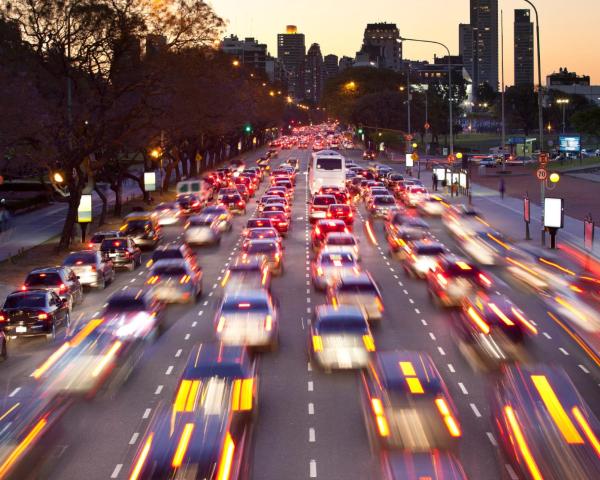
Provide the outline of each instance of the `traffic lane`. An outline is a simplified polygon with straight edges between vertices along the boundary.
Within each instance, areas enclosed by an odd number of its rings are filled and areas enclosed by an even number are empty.
[[[361,247],[363,268],[371,273],[380,286],[385,310],[381,328],[375,329],[374,334],[378,351],[401,349],[427,352],[435,363],[458,410],[462,431],[458,456],[470,478],[501,479],[501,466],[498,461],[497,443],[491,424],[491,413],[488,406],[488,393],[491,379],[486,375],[472,370],[461,354],[452,333],[452,319],[448,313],[432,305],[424,282],[404,275],[401,265],[389,257],[383,227],[383,221],[374,221],[372,230],[377,241],[377,246],[366,249]],[[362,226],[355,229],[363,246],[371,242]],[[361,205],[359,218],[361,222],[367,221],[368,217]]]
[[[127,472],[152,414],[159,402],[171,402],[180,376],[194,343],[214,340],[213,321],[218,303],[219,286],[216,280],[229,257],[236,254],[239,249],[241,231],[247,216],[235,218],[233,231],[225,235],[217,252],[202,257],[202,249],[197,250],[204,277],[204,294],[198,303],[189,306],[177,305],[167,307],[166,315],[167,331],[153,344],[148,346],[132,375],[124,385],[112,395],[100,396],[90,403],[78,405],[69,412],[64,424],[64,431],[68,432],[63,441],[65,446],[61,461],[52,473],[52,478],[82,478],[86,476],[93,478],[120,478]],[[181,242],[179,233],[173,238],[167,238],[166,242]]]

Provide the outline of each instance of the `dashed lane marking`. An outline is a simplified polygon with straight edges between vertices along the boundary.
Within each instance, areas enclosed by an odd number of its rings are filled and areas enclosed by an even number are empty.
[[[158,386],[155,391],[155,395],[159,395],[162,391],[164,387],[163,385],[158,385]]]
[[[477,407],[474,403],[470,403],[470,406],[474,413],[477,418],[481,418],[482,415],[481,414]]]
[[[129,442],[129,445],[134,445],[136,442],[139,436],[139,433],[137,432],[135,432],[132,436]]]
[[[145,408],[144,414],[142,416],[143,419],[145,419],[149,418],[151,411],[150,407],[149,409],[148,407],[146,410]]]
[[[450,364],[447,364],[447,366],[449,370],[451,373],[455,373],[455,369],[452,364],[448,363]]]
[[[458,382],[458,385],[460,389],[464,395],[468,395],[468,391],[462,382]]]
[[[123,466],[123,464],[117,464],[114,469],[112,473],[110,478],[114,479],[118,478],[120,472]]]
[[[165,372],[165,375],[170,375],[172,372],[174,367],[173,366],[169,366]]]
[[[314,415],[315,413],[314,405],[311,401],[311,403],[308,403],[308,414],[310,415]]]

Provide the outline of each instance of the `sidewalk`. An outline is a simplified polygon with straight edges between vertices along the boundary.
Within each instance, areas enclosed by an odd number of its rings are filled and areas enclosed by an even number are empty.
[[[67,204],[53,203],[46,207],[21,215],[14,216],[11,221],[11,227],[6,231],[0,233],[0,261],[3,261],[18,253],[20,249],[27,250],[45,242],[61,233],[67,211]],[[129,184],[123,187],[122,197],[124,202],[130,197],[141,194],[137,185]],[[100,214],[103,203],[94,191],[92,200],[93,204],[93,217],[97,218]],[[115,198],[113,190],[108,189],[103,191],[107,198],[108,208],[114,205]]]

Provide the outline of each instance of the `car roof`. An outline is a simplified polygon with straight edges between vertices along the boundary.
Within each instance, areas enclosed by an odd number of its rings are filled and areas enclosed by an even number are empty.
[[[395,350],[394,351],[380,352],[374,358],[373,363],[377,377],[384,386],[389,389],[398,392],[409,393],[410,389],[408,378],[417,378],[425,393],[430,395],[440,393],[444,388],[443,381],[439,375],[430,356],[423,352]]]
[[[229,377],[233,373],[239,372],[238,377],[248,377],[252,376],[254,369],[254,363],[251,359],[247,350],[244,346],[240,346],[226,345],[222,343],[213,342],[211,343],[202,343],[194,347],[191,352],[182,376],[185,379],[193,379],[210,376],[214,376]]]
[[[347,323],[350,321],[359,325],[366,324],[367,320],[364,311],[357,306],[341,305],[336,307],[331,305],[320,305],[315,309],[316,321],[318,323],[333,323],[341,321]]]
[[[269,298],[269,294],[264,290],[258,289],[253,290],[237,291],[228,293],[224,296],[224,302],[254,301],[261,300],[266,300]]]
[[[462,466],[455,456],[450,453],[435,450],[431,452],[390,452],[385,455],[387,467],[391,476],[389,480],[422,479],[467,480]]]
[[[353,275],[349,275],[346,273],[342,273],[339,280],[339,283],[343,283],[345,285],[375,285],[375,282],[369,273],[365,272],[361,272]]]
[[[29,272],[29,274],[48,273],[59,273],[63,271],[65,271],[63,270],[70,267],[57,266],[55,267],[42,267],[34,269]]]

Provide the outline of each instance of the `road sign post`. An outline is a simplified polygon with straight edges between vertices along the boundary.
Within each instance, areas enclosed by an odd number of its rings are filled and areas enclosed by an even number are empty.
[[[530,211],[530,200],[527,193],[526,193],[523,200],[524,212],[525,232],[526,236],[526,240],[531,240],[530,233],[530,228],[529,230],[531,218]]]
[[[545,222],[545,190],[547,174],[547,170],[544,177],[544,178],[540,179],[541,217],[542,230],[541,231],[541,245],[545,247],[545,234],[546,230],[544,226]],[[540,169],[538,169],[538,173],[542,169],[546,170],[549,159],[548,153],[540,152],[539,159]],[[540,119],[541,117],[541,110],[540,112]],[[540,136],[542,133],[540,131]]]

